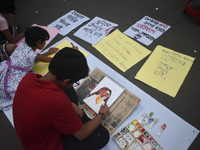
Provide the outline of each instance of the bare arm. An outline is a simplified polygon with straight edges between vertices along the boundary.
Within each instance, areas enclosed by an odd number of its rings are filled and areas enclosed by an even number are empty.
[[[15,43],[22,39],[24,37],[24,33],[19,34],[13,37],[12,36],[9,30],[7,29],[2,31],[7,40],[12,43]]]
[[[74,106],[75,110],[79,117],[80,118],[82,118],[84,114],[82,109],[74,103],[71,104]]]
[[[48,57],[42,54],[37,54],[36,59],[35,57],[35,62],[40,62],[38,61],[43,62],[49,62],[53,59],[50,57]]]
[[[77,139],[82,140],[83,140],[89,136],[101,123],[102,119],[100,114],[97,114],[94,118],[85,124],[84,124],[80,130],[73,134]],[[102,105],[99,112],[102,113],[104,113],[106,117],[109,113],[109,109],[107,104],[103,106],[104,105]]]
[[[47,52],[42,55],[47,56],[54,53],[58,51],[58,48],[50,48]]]
[[[9,14],[7,19],[8,27],[10,27],[12,21],[15,15],[13,14]]]
[[[41,61],[42,62],[50,62],[52,59],[53,58],[46,56],[52,54],[58,51],[58,48],[50,48],[49,51],[43,54],[37,54],[36,59],[35,57],[35,62]]]

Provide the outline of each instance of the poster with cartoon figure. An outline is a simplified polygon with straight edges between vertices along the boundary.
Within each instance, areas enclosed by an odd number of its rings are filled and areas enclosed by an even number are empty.
[[[98,113],[101,105],[106,103],[108,106],[109,108],[114,102],[121,94],[125,89],[117,83],[107,76],[105,76],[102,80],[87,96],[83,101],[92,109],[97,113]]]

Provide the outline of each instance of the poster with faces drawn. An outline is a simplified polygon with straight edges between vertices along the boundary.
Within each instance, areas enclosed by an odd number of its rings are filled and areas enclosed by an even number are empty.
[[[150,17],[146,16],[144,17],[129,28],[123,33],[125,34],[137,41],[138,41],[148,46],[155,40],[170,28],[170,26],[166,24],[156,20]]]
[[[83,23],[90,19],[90,18],[87,17],[79,13],[74,10],[73,10],[69,12],[63,16],[59,18],[55,21],[48,25],[50,27],[54,27],[60,30],[59,34],[63,35],[64,36],[66,35],[74,29],[81,25]]]
[[[106,20],[99,17],[96,17],[93,19],[88,23],[79,29],[74,35],[85,41],[94,45],[104,38],[107,35],[114,29],[119,25]]]

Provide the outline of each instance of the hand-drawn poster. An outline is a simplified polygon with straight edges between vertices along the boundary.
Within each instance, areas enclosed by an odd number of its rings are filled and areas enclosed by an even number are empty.
[[[90,19],[90,18],[87,17],[79,13],[74,10],[71,11],[63,16],[59,18],[55,21],[48,25],[50,27],[55,27],[61,31],[59,33],[64,36],[66,35],[74,29],[83,23]]]
[[[124,72],[137,63],[145,57],[151,53],[151,51],[150,51],[124,34],[122,33],[117,29],[116,30],[107,36],[98,43],[95,45],[93,45],[93,46],[115,65]]]
[[[44,75],[49,71],[48,69],[49,63],[47,62],[38,62],[34,65],[33,70],[33,71],[39,74]],[[56,46],[59,50],[63,49],[65,47],[73,47],[67,40],[63,40],[61,43]],[[79,51],[83,53],[85,57],[89,54],[84,51],[80,49],[78,49]],[[53,53],[55,54],[48,55],[48,57],[55,57],[53,56],[57,53]],[[76,46],[78,46],[77,44]]]
[[[50,36],[49,40],[46,41],[46,44],[44,48],[43,49],[49,44],[52,40],[59,32],[60,31],[56,28],[52,27],[43,26],[36,24],[31,25],[33,26],[37,26],[46,30],[47,30]],[[23,38],[18,42],[16,43],[17,45],[22,42],[25,42],[25,38]],[[41,50],[37,49],[36,52],[39,53],[43,50]]]
[[[195,58],[182,54],[161,46],[157,46],[151,55],[136,75],[135,78],[169,95],[173,97],[175,97],[186,76],[188,73],[195,59]]]
[[[125,34],[138,41],[148,46],[156,39],[160,36],[170,28],[170,26],[154,19],[147,16],[146,16],[140,20],[133,25],[124,32],[124,34]]]
[[[134,110],[140,102],[141,101],[140,98],[139,98],[132,93],[126,89],[122,92],[122,93],[114,102],[109,108],[109,113],[107,117],[106,117],[104,121],[102,121],[102,125],[108,130],[110,134],[113,134],[120,126],[125,120]],[[94,118],[97,114],[83,101],[93,90],[107,75],[99,69],[97,68],[95,68],[90,74],[76,89],[79,104],[90,117]],[[115,82],[118,84],[115,80],[114,82]],[[109,101],[110,100],[106,101],[109,102]]]
[[[79,29],[75,34],[74,32],[74,35],[89,43],[94,44],[98,43],[101,40],[107,35],[114,29],[119,25],[106,20],[99,17],[96,17],[93,19],[88,23],[84,26]]]
[[[98,114],[100,107],[103,104],[107,104],[109,108],[114,102],[121,94],[125,89],[117,83],[107,76],[106,75],[103,79],[91,92],[83,101]]]

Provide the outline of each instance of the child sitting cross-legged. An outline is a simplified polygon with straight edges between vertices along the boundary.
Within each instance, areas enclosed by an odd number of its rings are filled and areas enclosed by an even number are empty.
[[[59,50],[56,48],[50,48],[48,52],[41,54],[35,52],[36,49],[43,49],[46,43],[46,40],[50,39],[49,38],[49,33],[45,30],[39,27],[31,27],[25,31],[25,42],[20,43],[8,59],[0,63],[0,110],[9,110],[12,106],[14,96],[19,83],[24,76],[29,72],[32,72],[32,67],[34,66],[35,62],[41,61],[42,62],[50,62],[52,58],[51,57],[47,57],[47,55],[57,52]]]
[[[0,62],[6,60],[12,53],[16,47],[18,45],[14,44],[19,41],[24,37],[24,33],[23,32],[19,34],[17,32],[17,27],[11,24],[14,17],[15,17],[17,10],[16,12],[15,0],[0,0]]]

